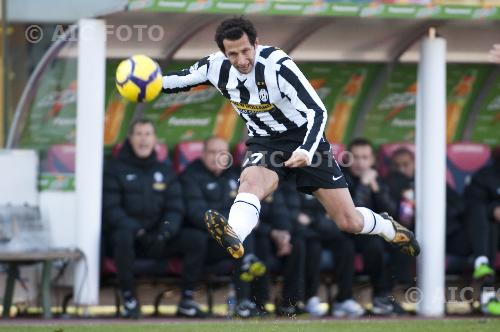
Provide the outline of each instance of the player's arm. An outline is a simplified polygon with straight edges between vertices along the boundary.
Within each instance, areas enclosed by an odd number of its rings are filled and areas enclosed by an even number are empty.
[[[194,87],[205,84],[210,84],[207,77],[210,64],[209,60],[210,56],[208,56],[194,63],[189,69],[184,69],[179,71],[171,72],[167,73],[163,78],[163,85],[162,92],[167,93],[175,93],[189,90]]]
[[[311,164],[314,154],[323,135],[327,117],[326,109],[320,98],[305,76],[291,59],[286,58],[282,63],[278,73],[278,84],[281,92],[288,98],[295,108],[306,115],[307,119],[307,132],[301,145],[296,151],[307,155],[307,165]],[[299,167],[306,165],[290,165],[285,166]]]

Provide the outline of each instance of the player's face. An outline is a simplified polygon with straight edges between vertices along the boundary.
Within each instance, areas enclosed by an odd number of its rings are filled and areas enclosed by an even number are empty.
[[[243,34],[241,38],[237,40],[224,39],[223,42],[226,57],[228,58],[230,62],[239,72],[243,74],[247,74],[251,72],[254,64],[257,44],[257,40],[254,46],[250,42],[247,35]]]
[[[353,146],[351,152],[353,156],[353,163],[351,169],[352,174],[359,177],[360,176],[374,165],[375,160],[373,152],[371,146],[367,145],[361,145],[357,146]]]
[[[408,154],[401,154],[394,157],[394,158],[393,162],[396,169],[397,170],[404,175],[409,178],[413,178],[414,177],[415,167],[414,161],[412,157]]]
[[[205,146],[202,157],[202,161],[207,169],[214,174],[218,175],[227,168],[229,160],[228,161],[229,154],[228,149],[228,145],[226,141],[222,139],[215,138],[208,141]]]
[[[134,127],[133,133],[128,137],[134,152],[138,158],[146,158],[150,156],[156,144],[156,137],[154,128],[150,123],[143,124],[138,123]]]

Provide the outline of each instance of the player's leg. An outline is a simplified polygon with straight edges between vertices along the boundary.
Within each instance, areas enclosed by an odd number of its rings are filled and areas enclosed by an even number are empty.
[[[228,222],[242,242],[256,226],[258,222],[260,211],[260,201],[262,200],[277,189],[279,178],[276,172],[261,166],[251,166],[244,169],[240,177],[240,184],[238,193],[232,206],[229,215]]]
[[[313,166],[296,169],[297,177],[297,188],[304,192],[313,193],[322,204],[326,210],[331,219],[335,221],[339,228],[344,231],[352,233],[371,234],[376,234],[381,236],[388,241],[399,246],[401,251],[412,256],[418,255],[420,250],[413,233],[393,220],[390,216],[385,213],[380,215],[364,207],[355,207],[347,187],[347,183],[338,164],[335,160],[330,150],[330,146],[328,142],[324,141],[319,144],[317,151],[313,159]]]
[[[420,249],[413,233],[395,221],[386,213],[380,214],[376,213],[369,209],[362,207],[354,207],[353,201],[347,188],[329,189],[320,188],[313,193],[322,204],[326,210],[330,218],[335,221],[340,229],[350,233],[361,234],[380,235],[387,241],[400,247],[400,250],[408,255],[415,256],[419,254]]]
[[[239,190],[234,202],[230,210],[228,220],[222,215],[216,211],[210,210],[205,214],[205,221],[209,231],[214,238],[235,258],[241,258],[244,254],[243,242],[257,224],[260,212],[260,201],[273,192],[277,188],[279,180],[278,172],[281,172],[278,163],[269,151],[254,152],[249,149],[249,157],[243,165],[244,168],[241,174]]]

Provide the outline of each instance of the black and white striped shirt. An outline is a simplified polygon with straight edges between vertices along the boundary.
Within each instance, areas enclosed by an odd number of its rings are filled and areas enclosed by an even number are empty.
[[[214,53],[198,61],[190,68],[178,72],[168,73],[163,79],[163,91],[167,93],[186,91],[198,85],[205,84],[210,84],[217,88],[232,104],[235,110],[246,123],[250,136],[271,136],[306,125],[307,131],[302,144],[297,150],[305,152],[311,161],[323,134],[327,116],[325,107],[312,86],[293,61],[280,49],[268,46],[259,46],[256,51],[255,63],[251,72],[247,74],[243,74],[233,67],[225,55],[221,52]]]

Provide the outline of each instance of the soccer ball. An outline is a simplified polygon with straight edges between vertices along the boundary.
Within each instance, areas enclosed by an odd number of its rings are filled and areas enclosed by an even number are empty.
[[[151,101],[157,97],[161,91],[162,87],[162,74],[159,65],[153,60],[147,56],[143,55],[135,55],[119,63],[116,72],[116,86],[120,94],[125,98],[133,102],[147,102]]]

